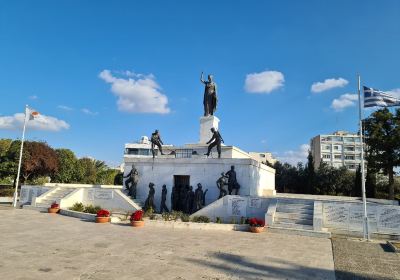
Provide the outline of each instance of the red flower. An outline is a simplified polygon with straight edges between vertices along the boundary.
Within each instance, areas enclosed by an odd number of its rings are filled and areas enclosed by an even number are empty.
[[[134,212],[131,216],[130,221],[141,221],[144,213],[142,210],[138,210]]]
[[[110,216],[110,212],[108,210],[102,209],[97,212],[97,217],[108,217]]]
[[[51,208],[59,208],[59,204],[58,204],[55,202],[54,201],[51,205]]]
[[[265,225],[265,221],[261,219],[254,218],[250,218],[249,221],[249,225],[255,227],[264,227]]]

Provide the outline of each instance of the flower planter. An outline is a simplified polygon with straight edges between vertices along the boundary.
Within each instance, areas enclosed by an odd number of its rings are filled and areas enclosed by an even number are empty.
[[[96,217],[96,221],[94,222],[99,223],[108,223],[110,221],[110,217]]]
[[[131,225],[134,227],[143,227],[144,225],[144,221],[131,221]]]
[[[50,213],[54,214],[59,212],[60,210],[60,208],[48,208],[48,213]]]
[[[249,227],[251,232],[254,233],[260,233],[264,231],[264,227],[259,227],[251,226]]]

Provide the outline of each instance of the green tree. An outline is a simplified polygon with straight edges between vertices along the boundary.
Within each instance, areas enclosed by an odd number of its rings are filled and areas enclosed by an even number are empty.
[[[58,172],[53,175],[52,181],[62,183],[71,183],[78,182],[78,180],[79,174],[77,169],[78,161],[78,160],[75,155],[71,150],[67,149],[56,149],[57,158],[59,167]]]
[[[310,150],[307,158],[308,160],[305,168],[306,186],[305,193],[308,194],[313,194],[315,193],[316,177],[316,173],[314,167],[314,160]]]
[[[358,165],[355,176],[354,185],[351,195],[355,197],[360,197],[362,194],[362,178],[361,169],[361,165]]]
[[[367,158],[368,164],[374,169],[383,171],[384,174],[388,176],[389,182],[388,187],[389,199],[394,199],[394,168],[400,164],[400,111],[396,109],[396,114],[394,115],[386,108],[371,113],[371,116],[365,120],[365,140],[367,147]]]

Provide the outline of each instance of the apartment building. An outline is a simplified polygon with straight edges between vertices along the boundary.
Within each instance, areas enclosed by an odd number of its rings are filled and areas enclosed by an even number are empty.
[[[311,152],[314,159],[314,165],[317,169],[320,165],[322,161],[332,166],[338,168],[345,166],[350,170],[355,171],[361,162],[361,146],[359,134],[355,134],[344,131],[337,131],[331,134],[318,135],[311,139],[310,148],[311,146]]]

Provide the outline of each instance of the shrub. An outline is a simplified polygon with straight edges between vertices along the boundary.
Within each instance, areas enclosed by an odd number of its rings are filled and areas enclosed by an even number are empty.
[[[14,188],[10,187],[11,188],[0,188],[0,197],[13,197],[14,195],[14,190],[15,192]]]
[[[131,214],[130,221],[142,221],[143,219],[143,214],[144,214],[143,210],[139,210],[135,211],[132,215]]]
[[[242,216],[240,220],[240,224],[246,224],[247,223],[247,219],[246,218]]]
[[[50,207],[51,208],[55,209],[53,208],[59,208],[59,204],[58,204],[55,202],[53,202]]]
[[[222,222],[222,221],[221,217],[216,217],[215,223],[221,224]]]
[[[83,212],[87,213],[96,214],[97,214],[98,211],[102,209],[101,208],[100,206],[87,205],[86,207],[85,205]]]
[[[189,222],[190,220],[190,216],[187,214],[182,213],[180,217],[181,221],[184,222]]]
[[[74,211],[83,212],[85,208],[83,204],[83,203],[78,202],[76,203],[71,207],[69,209]]]
[[[176,221],[180,218],[182,217],[183,213],[184,212],[176,211],[172,211],[170,212],[163,212],[162,214],[162,218],[166,221]]]
[[[249,225],[253,227],[264,227],[265,225],[265,224],[264,220],[255,218],[251,218],[250,220],[249,218]]]
[[[110,216],[110,212],[109,211],[105,209],[102,209],[98,211],[96,216],[99,217],[108,217]]]
[[[209,217],[205,216],[194,216],[192,220],[193,222],[200,223],[209,223],[210,221]]]
[[[230,221],[230,224],[236,224],[236,219],[232,217]]]

